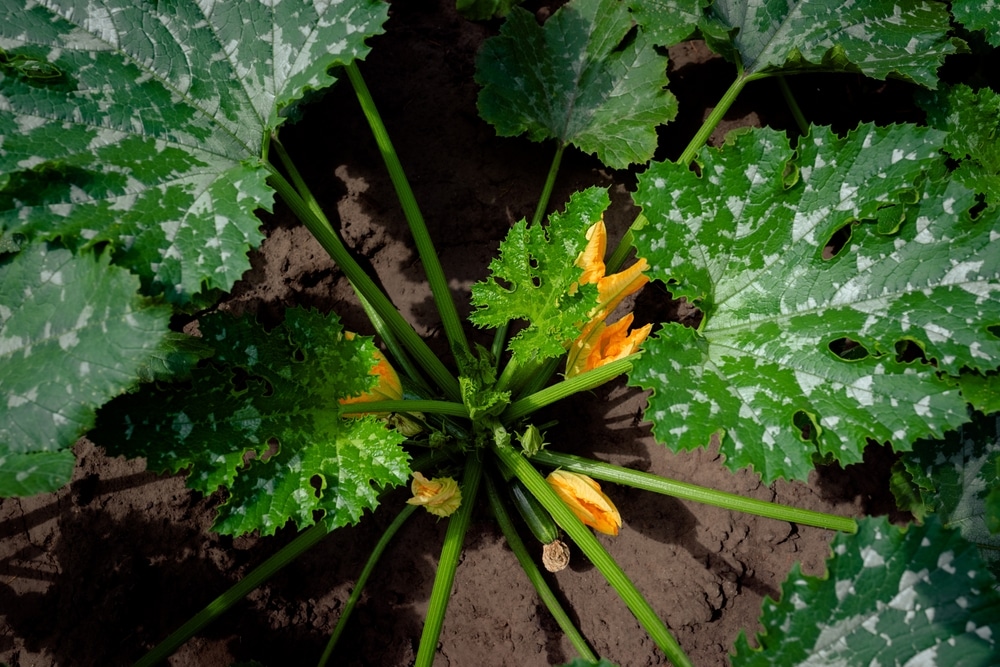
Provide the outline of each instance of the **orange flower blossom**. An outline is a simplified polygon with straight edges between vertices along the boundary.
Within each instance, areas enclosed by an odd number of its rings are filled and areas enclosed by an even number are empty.
[[[607,495],[602,492],[599,484],[588,476],[563,470],[555,470],[547,476],[546,481],[559,497],[583,523],[604,534],[616,536],[622,523],[619,512]]]
[[[427,511],[439,517],[448,517],[457,510],[461,503],[461,492],[457,482],[450,477],[427,479],[421,472],[414,472],[411,487],[413,497],[407,500],[408,504],[424,506]]]
[[[590,313],[590,320],[581,329],[581,333],[569,346],[566,368],[566,378],[572,377],[582,372],[596,368],[634,353],[651,331],[651,323],[629,333],[634,316],[630,313],[611,325],[606,325],[605,320],[623,300],[643,287],[650,279],[643,273],[649,266],[645,258],[640,258],[629,267],[613,275],[605,275],[606,266],[603,260],[606,250],[607,237],[605,225],[602,218],[587,230],[588,244],[574,263],[584,271],[580,279],[580,284],[596,283],[598,288],[598,304]]]
[[[374,353],[376,363],[368,373],[377,377],[376,385],[366,393],[339,399],[339,404],[344,405],[389,400],[403,400],[402,386],[398,375],[382,353],[377,348]],[[420,425],[402,415],[391,416],[386,413],[351,413],[349,417],[361,417],[367,414],[371,414],[389,420],[390,424],[406,436],[414,436],[422,430]],[[344,332],[344,337],[348,340],[352,340],[356,335],[352,332]]]

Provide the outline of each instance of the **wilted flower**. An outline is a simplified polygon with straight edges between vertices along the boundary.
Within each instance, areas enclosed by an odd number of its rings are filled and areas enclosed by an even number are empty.
[[[570,377],[621,358],[636,351],[652,327],[648,325],[629,333],[628,329],[634,317],[629,314],[608,327],[604,321],[626,296],[633,294],[644,286],[650,279],[644,273],[649,264],[643,257],[627,268],[609,276],[605,275],[606,267],[603,260],[606,249],[606,229],[603,220],[599,220],[587,232],[588,245],[576,260],[576,265],[584,270],[580,280],[581,284],[596,283],[598,288],[598,304],[590,313],[590,319],[581,329],[580,335],[570,344],[565,377]]]
[[[411,487],[413,497],[407,500],[408,504],[424,506],[427,511],[439,517],[448,517],[457,510],[461,503],[461,492],[458,484],[454,479],[449,477],[428,479],[420,472],[414,472]]]
[[[619,512],[607,495],[602,492],[599,484],[588,476],[563,470],[555,470],[547,476],[546,481],[559,497],[583,523],[604,534],[617,535],[622,524]]]

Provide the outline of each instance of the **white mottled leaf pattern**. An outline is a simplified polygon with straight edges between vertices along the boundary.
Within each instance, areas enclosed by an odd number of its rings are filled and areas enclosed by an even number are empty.
[[[151,304],[137,295],[138,279],[121,268],[109,265],[107,256],[76,258],[66,249],[48,249],[42,244],[29,248],[0,265],[0,396],[0,496],[21,495],[52,491],[69,482],[74,460],[67,448],[93,425],[95,408],[127,389],[135,380],[139,367],[156,356],[160,339],[168,332],[170,308]]]
[[[5,4],[0,11],[0,45],[10,57],[34,58],[58,75],[36,79],[8,67],[0,69],[0,172],[10,175],[0,191],[0,228],[40,239],[61,238],[77,246],[110,241],[116,253],[114,261],[142,276],[146,290],[183,304],[205,288],[228,290],[249,266],[246,252],[262,240],[254,210],[271,208],[272,196],[261,159],[267,137],[281,123],[280,110],[308,90],[332,84],[326,69],[366,53],[365,37],[380,31],[387,8],[375,0],[350,0],[340,3],[285,0],[281,3],[188,1],[160,4],[119,0],[98,4],[64,2]]]
[[[608,166],[619,168],[651,159],[657,143],[655,127],[673,120],[677,110],[676,99],[666,89],[666,58],[655,52],[653,44],[641,29],[634,39],[625,40],[633,24],[627,6],[614,0],[573,0],[559,9],[540,27],[532,14],[515,6],[497,36],[486,41],[477,60],[476,81],[483,86],[478,101],[480,115],[495,127],[499,136],[515,136],[525,133],[533,142],[552,138],[576,146],[587,153],[593,153]]]
[[[793,151],[784,137],[768,129],[747,133],[722,149],[701,152],[700,175],[672,163],[655,164],[642,176],[636,197],[650,223],[636,234],[637,252],[651,263],[651,276],[668,283],[674,294],[696,302],[706,316],[698,331],[669,323],[649,343],[631,375],[632,384],[654,389],[646,414],[658,440],[681,450],[706,445],[713,434],[724,433],[721,450],[732,468],[752,466],[768,481],[782,477],[806,479],[815,453],[844,463],[859,462],[868,437],[904,450],[917,438],[940,434],[966,420],[965,402],[956,387],[938,373],[957,375],[963,367],[985,370],[1000,365],[1000,341],[988,328],[1000,321],[1000,258],[993,241],[1000,233],[1000,217],[969,218],[974,193],[955,182],[941,178],[943,133],[913,126],[864,126],[842,139],[819,127]],[[899,349],[911,340],[933,364],[898,359]],[[839,231],[851,234],[835,257],[825,259],[823,251]],[[852,356],[838,346],[858,343]]]
[[[995,665],[1000,635],[1000,599],[995,578],[987,571],[975,547],[954,530],[946,529],[935,518],[922,525],[897,527],[883,517],[861,519],[858,535],[839,535],[834,539],[826,573],[821,577],[803,575],[797,563],[783,585],[779,602],[766,597],[761,620],[765,631],[756,636],[760,648],[750,648],[743,633],[738,637],[733,667],[787,667],[795,665],[954,665],[964,667],[990,667]]]
[[[871,77],[882,79],[892,75],[909,79],[933,89],[937,82],[936,72],[946,54],[956,52],[957,46],[947,35],[950,18],[945,3],[927,1],[869,0],[847,3],[836,0],[717,0],[710,8],[710,17],[702,24],[706,39],[713,49],[741,63],[748,75],[773,70],[792,70],[811,67],[862,72]]]

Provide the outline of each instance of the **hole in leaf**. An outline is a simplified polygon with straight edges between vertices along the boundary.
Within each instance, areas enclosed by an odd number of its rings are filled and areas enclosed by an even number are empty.
[[[978,219],[980,215],[987,207],[984,195],[980,194],[976,194],[976,202],[969,210],[970,216],[974,221]]]
[[[869,356],[869,351],[862,345],[858,342],[846,337],[842,337],[831,341],[828,345],[830,351],[843,360],[848,361],[857,361],[865,358]]]
[[[303,362],[306,360],[306,356],[304,352],[301,348],[295,348],[292,353],[292,359],[296,362]]]
[[[918,341],[911,339],[904,339],[896,342],[895,346],[896,358],[897,362],[906,364],[917,361],[923,364],[929,364],[928,359],[926,358],[924,349]]]
[[[991,325],[987,327],[987,331],[993,336],[1000,339],[1000,324],[995,325]]]
[[[310,485],[314,490],[314,495],[318,498],[320,498],[322,494],[322,490],[324,486],[324,480],[322,476],[317,474],[310,477]]]
[[[820,427],[816,423],[813,416],[802,410],[798,410],[793,416],[793,424],[799,431],[799,436],[803,442],[815,442],[820,432]]]
[[[260,457],[261,461],[267,461],[278,452],[280,448],[277,438],[270,438],[267,442],[267,448]]]
[[[843,226],[833,233],[825,246],[823,250],[822,256],[824,260],[829,260],[837,256],[850,240],[852,233],[854,223],[852,222]]]

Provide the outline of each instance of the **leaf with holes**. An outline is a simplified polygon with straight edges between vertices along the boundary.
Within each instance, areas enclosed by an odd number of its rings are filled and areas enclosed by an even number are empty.
[[[500,246],[500,256],[490,263],[491,277],[472,286],[472,303],[475,309],[470,315],[470,321],[479,326],[500,327],[515,319],[525,319],[529,325],[510,340],[509,348],[521,363],[557,357],[565,353],[565,346],[579,334],[579,327],[589,319],[588,313],[597,305],[597,286],[593,284],[578,286],[583,269],[575,263],[587,244],[586,232],[603,214],[610,202],[607,190],[591,188],[572,196],[563,214],[551,214],[547,225],[529,227],[524,219],[516,223]]]
[[[376,507],[378,489],[404,483],[410,473],[407,454],[400,447],[403,437],[374,418],[340,419],[337,399],[361,394],[373,387],[376,378],[369,374],[376,362],[370,338],[346,339],[337,318],[297,309],[288,311],[285,322],[269,334],[250,321],[217,314],[199,320],[203,338],[217,350],[212,363],[195,369],[189,382],[170,385],[163,391],[149,385],[104,407],[91,438],[113,454],[146,457],[151,470],[188,471],[188,485],[206,494],[225,486],[230,498],[220,509],[215,529],[225,534],[240,534],[256,530],[269,535],[291,519],[300,528],[314,524],[313,512],[323,511],[330,529],[358,521],[364,510]]]
[[[765,598],[761,622],[765,631],[757,635],[759,648],[751,648],[741,632],[732,661],[734,667],[761,667],[814,664],[835,665],[956,665],[984,667],[995,664],[997,636],[1000,631],[1000,599],[995,578],[986,570],[977,549],[954,530],[945,528],[935,519],[922,526],[896,527],[883,517],[862,519],[857,535],[837,535],[832,544],[833,553],[823,577],[803,575],[797,563],[783,584],[779,602]]]
[[[139,285],[147,296],[160,296],[179,307],[212,301],[220,290],[229,290],[250,266],[246,252],[262,240],[256,209],[271,209],[273,196],[264,161],[269,137],[282,121],[282,113],[308,90],[332,84],[328,69],[366,53],[365,38],[381,30],[387,7],[376,0],[352,0],[323,5],[303,1],[218,3],[138,3],[122,0],[88,4],[56,0],[46,3],[5,2],[0,7],[0,243],[3,252],[21,252],[19,262],[34,263],[36,277],[47,260],[28,249],[54,239],[75,252],[64,256],[65,273],[81,277],[59,313],[70,322],[87,317],[87,308],[112,294],[131,305]],[[55,414],[87,414],[131,382],[119,373],[127,367],[134,377],[170,372],[196,358],[172,348],[166,329],[117,330],[117,344],[134,355],[127,364],[113,366],[114,388],[68,393]],[[59,371],[65,388],[89,386],[96,378],[79,370],[78,360],[97,360],[109,355],[106,339],[85,337],[71,356],[57,346],[36,346],[32,364]],[[107,282],[91,273],[95,248],[111,258],[110,274],[121,280],[115,267],[126,268],[139,278],[135,286],[104,293]],[[63,449],[70,447],[87,420],[51,433],[30,429],[35,438],[32,448]],[[51,309],[48,293],[36,289],[3,304],[26,311],[14,320]],[[0,446],[22,452],[28,445],[5,432]],[[0,474],[21,474],[9,458],[0,463]],[[147,355],[164,338],[158,359]]]
[[[478,102],[481,117],[495,127],[499,136],[515,136],[526,133],[533,142],[553,138],[561,144],[571,143],[586,152],[593,153],[608,166],[620,168],[650,160],[657,145],[656,126],[672,121],[677,111],[676,100],[666,89],[666,58],[655,51],[653,42],[641,30],[632,38],[632,19],[627,7],[616,0],[572,0],[554,13],[541,27],[532,14],[518,7],[513,8],[497,36],[486,41],[477,59],[476,81],[482,86]]]
[[[702,31],[712,49],[741,64],[746,75],[811,69],[859,71],[873,78],[901,77],[933,89],[937,84],[937,71],[947,54],[956,52],[963,42],[948,36],[950,17],[945,3],[925,1],[871,0],[866,2],[846,3],[836,0],[716,0],[709,9],[708,17],[702,22]]]
[[[867,440],[888,441],[902,451],[918,438],[941,434],[966,420],[965,402],[953,382],[938,375],[942,372],[957,375],[964,368],[987,370],[1000,364],[1000,341],[989,328],[1000,322],[1000,257],[990,240],[1000,233],[999,216],[968,217],[975,195],[956,182],[940,178],[942,132],[911,126],[862,126],[843,139],[818,128],[793,151],[784,136],[766,129],[743,134],[722,149],[701,152],[700,174],[672,163],[654,164],[641,178],[636,198],[650,224],[635,234],[639,254],[649,259],[651,275],[703,309],[704,318],[698,331],[675,324],[664,325],[630,375],[630,383],[654,390],[646,414],[659,441],[683,450],[707,444],[713,434],[724,433],[721,450],[731,468],[753,466],[767,482],[782,477],[806,479],[816,453],[845,464],[859,461]],[[832,240],[837,253],[826,259]]]

